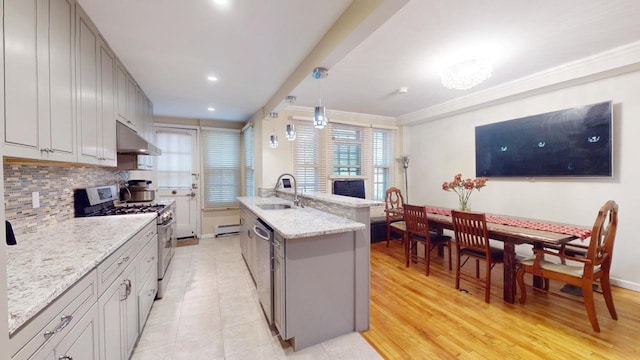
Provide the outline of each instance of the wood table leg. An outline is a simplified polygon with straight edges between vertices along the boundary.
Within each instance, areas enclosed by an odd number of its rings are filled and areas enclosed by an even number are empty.
[[[540,289],[544,288],[544,278],[537,276],[534,275],[533,278],[533,286],[536,288]],[[543,247],[541,243],[536,242],[533,246],[537,249],[542,249]]]
[[[515,303],[516,287],[516,267],[515,248],[515,244],[509,242],[505,242],[503,252],[504,264],[503,297],[504,301],[511,303]]]

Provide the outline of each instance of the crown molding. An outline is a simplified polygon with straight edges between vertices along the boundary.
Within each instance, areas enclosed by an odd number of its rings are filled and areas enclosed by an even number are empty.
[[[420,110],[399,116],[397,122],[399,126],[412,126],[500,104],[528,97],[624,74],[640,70],[640,41],[568,63],[472,94]]]

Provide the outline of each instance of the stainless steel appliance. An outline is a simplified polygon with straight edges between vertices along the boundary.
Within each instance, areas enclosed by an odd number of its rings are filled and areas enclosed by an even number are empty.
[[[153,201],[155,198],[155,191],[148,186],[153,182],[149,180],[128,180],[126,187],[122,187],[120,191],[120,200],[128,202],[142,202]]]
[[[257,237],[256,242],[257,260],[256,283],[259,300],[267,319],[269,325],[273,324],[273,250],[272,243],[274,239],[274,230],[261,220],[257,219],[253,226],[253,231]]]
[[[106,185],[75,190],[74,195],[75,217],[122,215],[148,213],[157,213],[158,251],[158,288],[157,299],[162,298],[169,280],[170,270],[169,266],[177,245],[176,228],[176,205],[174,200],[146,203],[136,203],[116,204],[118,193],[116,185]]]

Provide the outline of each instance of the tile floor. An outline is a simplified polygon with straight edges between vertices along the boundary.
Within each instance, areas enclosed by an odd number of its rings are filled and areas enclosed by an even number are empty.
[[[239,236],[212,239],[201,239],[199,245],[179,247],[172,262],[172,274],[164,298],[155,302],[143,333],[133,355],[132,360],[197,359],[215,360],[250,359],[319,359],[323,360],[340,359],[383,359],[356,331],[296,352],[286,343],[281,343],[268,327],[258,301],[256,291],[240,253]]]

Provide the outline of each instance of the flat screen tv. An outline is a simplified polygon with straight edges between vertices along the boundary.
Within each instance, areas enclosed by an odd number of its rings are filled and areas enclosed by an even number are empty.
[[[555,176],[612,177],[612,102],[608,101],[589,105],[475,127],[476,176],[499,177],[550,177]]]

